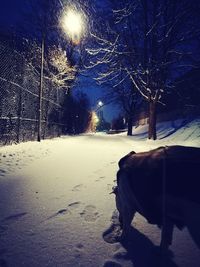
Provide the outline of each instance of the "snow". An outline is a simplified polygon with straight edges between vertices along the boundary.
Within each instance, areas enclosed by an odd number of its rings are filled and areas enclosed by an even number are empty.
[[[128,242],[120,243],[107,243],[111,238],[113,225],[118,223],[114,195],[110,193],[115,182],[119,159],[132,150],[138,152],[148,150],[163,145],[179,144],[200,147],[200,119],[188,122],[180,121],[160,123],[158,127],[158,141],[147,141],[147,130],[146,126],[135,127],[133,137],[127,137],[124,133],[115,135],[97,134],[88,134],[77,136],[68,136],[39,142],[28,142],[17,145],[13,145],[0,148],[0,266],[20,267],[25,266],[37,267],[56,266],[74,267],[78,266],[87,267],[97,267],[101,266],[108,267],[116,266],[131,267],[156,267],[155,262],[151,262],[152,254],[156,260],[156,247],[159,243],[160,237],[160,230],[155,226],[148,224],[145,219],[138,215],[134,218],[133,223],[135,227]],[[199,267],[200,257],[200,251],[186,230],[180,231],[176,229],[171,250],[174,254],[174,258],[168,258],[166,267]]]

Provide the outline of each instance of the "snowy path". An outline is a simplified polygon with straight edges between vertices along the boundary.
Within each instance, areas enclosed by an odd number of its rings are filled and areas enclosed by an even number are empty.
[[[0,267],[17,267],[28,266],[35,267],[56,266],[75,267],[79,266],[86,267],[115,267],[119,266],[128,267],[156,267],[154,263],[150,262],[151,255],[159,243],[160,233],[156,227],[147,224],[145,220],[139,216],[135,217],[134,224],[137,230],[133,231],[131,240],[124,244],[116,243],[111,245],[103,240],[102,235],[111,223],[111,217],[115,209],[114,196],[110,194],[114,181],[117,168],[117,163],[120,157],[134,149],[136,152],[150,149],[158,145],[151,142],[139,141],[135,142],[123,136],[95,135],[76,136],[44,141],[40,144],[32,142],[0,149],[1,156],[0,181]],[[200,267],[200,253],[196,246],[191,239],[187,231],[182,232],[176,231],[172,248],[175,257],[167,262],[167,267]],[[115,264],[111,262],[119,262]]]

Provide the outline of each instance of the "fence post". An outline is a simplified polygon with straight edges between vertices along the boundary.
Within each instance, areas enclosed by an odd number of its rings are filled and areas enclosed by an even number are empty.
[[[17,117],[18,115],[17,131],[17,143],[21,142],[20,141],[20,137],[21,123],[22,107],[22,90],[20,86],[19,95],[19,101],[18,108],[18,112]]]
[[[42,101],[43,85],[43,78],[44,62],[44,40],[45,38],[43,33],[42,37],[41,52],[41,66],[40,79],[39,96],[39,101],[38,118],[38,136],[37,141],[40,142],[41,140],[41,128],[42,112]]]

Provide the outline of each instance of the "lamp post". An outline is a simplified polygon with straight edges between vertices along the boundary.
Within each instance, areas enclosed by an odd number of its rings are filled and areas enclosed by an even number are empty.
[[[41,140],[41,129],[42,113],[42,100],[43,84],[43,80],[44,64],[44,39],[45,41],[44,32],[42,36],[41,51],[41,65],[40,78],[39,95],[39,101],[38,118],[38,134],[37,141],[40,142]]]
[[[61,19],[62,21],[62,27],[64,31],[68,34],[71,41],[73,41],[69,43],[79,44],[78,43],[80,39],[83,26],[83,23],[82,16],[78,13],[72,10],[69,10],[65,13],[64,13]],[[37,141],[39,142],[41,141],[42,121],[42,99],[43,93],[44,65],[44,54],[45,40],[45,36],[44,31],[42,35],[41,48],[41,62],[40,79],[38,105],[38,132]]]

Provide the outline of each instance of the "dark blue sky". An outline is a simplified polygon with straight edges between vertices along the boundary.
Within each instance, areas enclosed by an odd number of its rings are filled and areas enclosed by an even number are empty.
[[[24,5],[26,1],[24,0],[1,0],[0,17],[0,24],[1,30],[5,31],[13,28],[16,29],[17,24],[23,21],[22,16],[22,10]]]
[[[109,103],[109,99],[106,99],[106,101],[103,100],[103,96],[105,95],[107,88],[106,86],[98,86],[93,78],[89,76],[83,77],[85,76],[80,76],[80,79],[78,80],[77,81],[75,88],[73,89],[75,94],[78,90],[79,90],[83,92],[89,96],[90,102],[93,110],[95,110],[97,107],[98,101],[101,100],[106,104],[108,101]],[[110,122],[119,115],[120,111],[118,107],[113,104],[109,104],[102,107],[101,109],[103,112],[104,118],[109,122]]]

